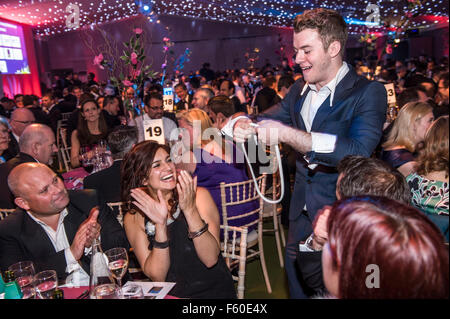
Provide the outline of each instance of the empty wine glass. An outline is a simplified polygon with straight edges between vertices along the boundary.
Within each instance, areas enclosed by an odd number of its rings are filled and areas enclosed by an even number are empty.
[[[30,261],[23,261],[14,264],[9,267],[8,266],[8,270],[13,271],[15,277],[20,287],[23,294],[23,299],[29,299],[33,298],[35,294],[35,290],[33,284],[33,277],[35,274],[34,264]]]
[[[126,272],[128,267],[128,256],[126,248],[113,248],[106,251],[105,254],[108,259],[108,266],[114,278],[118,281],[119,287],[122,287],[121,279],[122,279]]]
[[[54,291],[57,287],[58,284],[56,271],[52,270],[46,270],[48,271],[43,271],[39,273],[34,276],[34,285],[36,290],[37,296],[41,299],[51,299],[53,295]]]

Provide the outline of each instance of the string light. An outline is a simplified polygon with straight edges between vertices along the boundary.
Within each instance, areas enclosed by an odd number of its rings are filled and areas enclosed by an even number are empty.
[[[143,14],[152,22],[159,21],[158,15],[167,15],[243,24],[282,27],[291,27],[294,17],[306,10],[320,7],[332,9],[339,11],[349,25],[349,33],[356,35],[372,32],[387,32],[385,27],[368,27],[366,21],[368,14],[365,10],[368,5],[372,3],[379,7],[381,19],[390,16],[400,16],[408,10],[408,0],[365,0],[361,1],[347,0],[137,0],[131,1],[119,0],[10,0],[0,5],[0,16],[15,21],[33,26],[34,33],[39,37],[57,34],[74,30],[66,26],[66,6],[71,3],[80,6],[80,27],[114,21]],[[448,23],[449,0],[428,0],[422,2],[422,6],[414,11],[414,17],[409,25],[410,28],[427,28],[440,23]]]

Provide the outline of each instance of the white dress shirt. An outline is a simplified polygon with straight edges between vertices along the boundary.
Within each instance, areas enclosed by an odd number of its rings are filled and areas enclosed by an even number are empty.
[[[89,276],[84,270],[75,258],[72,253],[70,248],[70,244],[68,240],[63,222],[68,213],[66,207],[60,214],[56,231],[45,223],[38,219],[34,217],[31,213],[27,211],[28,215],[39,225],[41,226],[48,236],[54,247],[56,252],[64,251],[67,266],[66,271],[68,273],[74,272],[74,276],[77,285],[82,286],[89,286]],[[85,249],[85,254],[89,253],[90,249]]]
[[[139,116],[137,117],[128,124],[131,126],[136,126],[138,130],[138,142],[141,142],[145,140],[145,135],[143,122],[146,120],[152,120],[148,115],[146,112],[143,116]],[[170,141],[170,137],[172,130],[177,129],[177,126],[175,122],[169,118],[162,116],[163,125],[164,137],[166,141]]]
[[[310,89],[301,109],[301,115],[305,125],[307,132],[311,133],[312,141],[312,151],[319,153],[333,153],[338,136],[324,133],[311,132],[311,128],[316,114],[318,110],[325,100],[330,96],[330,107],[332,107],[335,92],[338,84],[345,76],[348,72],[349,68],[345,61],[333,79],[319,90],[317,90],[316,85],[312,84],[306,83],[301,93],[302,96],[309,86]]]

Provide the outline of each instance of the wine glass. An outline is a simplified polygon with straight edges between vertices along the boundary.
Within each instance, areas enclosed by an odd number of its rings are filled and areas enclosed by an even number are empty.
[[[32,299],[35,295],[35,290],[33,284],[33,277],[35,274],[34,264],[30,261],[23,261],[14,264],[9,267],[8,266],[8,270],[13,271],[15,277],[20,287],[23,294],[23,299]]]
[[[48,271],[43,271],[39,273],[34,276],[34,283],[37,295],[41,299],[51,299],[53,295],[54,291],[57,287],[58,284],[57,279],[57,275],[56,271],[52,270],[46,270]]]
[[[121,290],[119,286],[115,284],[101,284],[103,285],[96,286],[94,289],[93,295],[94,299],[122,299],[122,297]]]
[[[119,287],[122,287],[121,279],[122,279],[126,272],[128,267],[128,256],[126,248],[113,248],[106,251],[105,254],[108,259],[108,266],[114,278],[118,281]]]

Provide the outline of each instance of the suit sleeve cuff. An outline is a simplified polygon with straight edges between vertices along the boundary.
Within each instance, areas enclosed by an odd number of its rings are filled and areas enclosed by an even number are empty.
[[[311,132],[312,144],[312,151],[318,153],[330,153],[334,152],[336,144],[337,139],[336,135],[327,134],[323,133]]]

